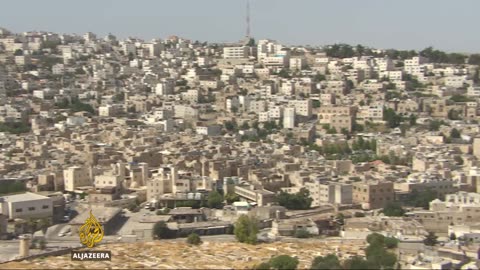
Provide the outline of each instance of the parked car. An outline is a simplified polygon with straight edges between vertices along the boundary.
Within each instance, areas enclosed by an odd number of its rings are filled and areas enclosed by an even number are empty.
[[[58,235],[59,237],[63,237],[67,235],[71,235],[71,228],[72,227],[69,226],[65,227],[60,231]]]

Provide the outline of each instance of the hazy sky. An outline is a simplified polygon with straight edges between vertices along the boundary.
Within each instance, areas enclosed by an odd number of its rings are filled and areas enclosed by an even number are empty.
[[[336,43],[362,44],[379,48],[420,49],[430,46],[447,51],[472,52],[480,52],[479,18],[480,0],[283,0],[251,0],[251,16],[252,34],[256,39],[269,38],[277,40],[285,44],[299,44],[322,45]],[[173,34],[194,40],[224,42],[238,41],[245,36],[245,12],[246,0],[86,0],[79,1],[58,0],[0,0],[0,26],[18,32],[33,30],[43,30],[61,33],[74,33],[81,34],[90,31],[102,36],[110,32],[122,38],[129,36],[150,39],[154,37],[163,38]]]

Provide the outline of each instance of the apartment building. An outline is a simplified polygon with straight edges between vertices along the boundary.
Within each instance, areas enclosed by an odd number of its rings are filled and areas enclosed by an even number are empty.
[[[307,99],[303,100],[290,100],[288,101],[288,105],[289,107],[293,107],[295,108],[295,112],[297,115],[304,116],[310,118],[312,115],[312,100],[310,99]]]
[[[428,231],[432,231],[440,235],[447,235],[449,226],[460,225],[470,225],[477,224],[480,219],[480,195],[476,193],[459,192],[454,194],[450,194],[445,197],[445,202],[438,199],[430,202],[429,210],[411,212],[406,214],[422,223]]]
[[[306,67],[306,60],[305,58],[297,57],[292,57],[290,60],[290,65],[289,63],[290,69],[295,70],[301,70]]]
[[[357,117],[360,119],[377,122],[382,121],[383,121],[383,106],[360,106],[358,110],[358,111]]]
[[[465,76],[450,76],[445,78],[445,86],[449,87],[453,87],[457,88],[462,87],[467,83],[467,77]]]
[[[430,190],[434,192],[440,197],[459,191],[455,181],[451,180],[444,179],[444,180],[439,179],[435,180],[423,180],[417,179],[419,180],[411,180],[404,182],[399,183],[395,183],[394,186],[395,190],[398,191],[407,193],[416,192],[422,192],[428,190]]]
[[[178,176],[178,172],[176,168],[172,166],[167,166],[159,168],[153,175],[152,178],[146,181],[147,193],[147,201],[151,201],[158,198],[158,196],[169,193],[175,193],[176,191],[175,184],[179,178]]]
[[[313,200],[312,203],[312,207],[319,206],[326,203],[337,204],[352,204],[353,200],[352,195],[352,183],[347,183],[335,182],[318,179],[318,180],[310,182],[306,182],[305,187],[310,191],[310,196]]]
[[[392,182],[372,181],[364,182],[357,182],[353,183],[352,194],[353,192],[353,202],[356,203],[361,204],[363,209],[377,209],[382,208],[388,203],[394,201],[394,186]]]
[[[249,48],[245,46],[242,46],[238,47],[224,47],[223,50],[223,58],[226,59],[239,59],[248,58],[249,52]]]
[[[171,79],[166,79],[156,85],[155,92],[157,95],[162,96],[169,95],[173,93],[175,85],[175,81]]]
[[[289,129],[293,129],[295,126],[295,120],[296,112],[296,108],[288,107],[289,108],[284,108],[283,115],[283,127]]]
[[[319,108],[318,119],[320,124],[327,124],[334,128],[338,131],[345,129],[350,131],[352,130],[353,120],[355,116],[356,112],[355,107],[351,106],[332,106],[326,105],[328,106],[323,106]]]
[[[197,126],[196,129],[196,133],[201,135],[212,136],[217,136],[221,135],[222,126],[221,125],[217,125],[213,124],[215,125],[209,125]]]
[[[267,102],[264,100],[251,100],[249,103],[249,107],[248,107],[250,112],[258,113],[265,112],[267,107]]]
[[[64,182],[65,190],[68,191],[73,192],[79,187],[89,186],[93,186],[93,183],[90,170],[88,168],[82,167],[74,166],[68,168],[64,170]]]
[[[255,203],[259,206],[265,206],[275,201],[275,193],[264,189],[255,189],[253,186],[249,185],[243,185],[245,186],[237,185],[239,186],[235,186],[234,191],[242,200]]]

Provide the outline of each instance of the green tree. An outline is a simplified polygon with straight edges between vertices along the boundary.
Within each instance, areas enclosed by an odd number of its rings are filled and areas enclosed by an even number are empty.
[[[279,77],[286,78],[290,78],[291,76],[289,74],[288,70],[284,69],[281,69],[278,74]]]
[[[375,267],[375,269],[392,269],[396,263],[397,259],[396,255],[390,252],[388,252],[383,248],[375,248],[370,251],[367,256],[367,260],[371,265]]]
[[[226,200],[228,204],[232,204],[234,202],[240,201],[240,197],[236,194],[231,192],[228,192],[225,196],[225,200]]]
[[[160,221],[156,223],[155,224],[153,230],[153,236],[158,239],[167,239],[174,238],[175,236],[175,232],[169,229],[167,225],[164,221]]]
[[[337,222],[341,225],[344,225],[345,221],[345,217],[343,213],[339,213],[336,218]]]
[[[454,157],[454,161],[455,161],[457,165],[461,166],[465,163],[464,162],[463,158],[459,155],[455,155]]]
[[[375,246],[379,245],[382,246],[384,245],[385,237],[384,235],[377,233],[372,233],[367,236],[366,240],[369,245]]]
[[[474,101],[474,100],[466,96],[462,95],[455,94],[457,95],[452,95],[450,98],[451,101],[458,102],[467,102]]]
[[[129,61],[135,60],[134,59],[135,57],[133,53],[131,51],[129,54],[128,52],[128,57]]]
[[[416,125],[416,122],[417,118],[414,114],[410,114],[409,119],[409,125],[412,126]]]
[[[399,240],[394,237],[385,237],[384,239],[384,243],[385,247],[389,249],[396,248],[398,246]]]
[[[246,130],[250,129],[250,127],[248,123],[249,122],[244,122],[241,127],[242,130]]]
[[[421,207],[425,209],[429,209],[429,203],[434,200],[438,198],[438,196],[437,192],[431,189],[425,189],[427,190],[419,191],[415,190],[410,193],[406,202],[407,205],[417,207]]]
[[[237,129],[237,125],[235,121],[226,121],[224,125],[226,130],[231,131],[236,131]]]
[[[480,65],[480,54],[471,54],[468,60],[468,64],[473,65]]]
[[[6,132],[14,134],[19,134],[26,133],[30,132],[31,128],[27,123],[21,122],[0,122],[0,132]]]
[[[41,229],[44,234],[45,234],[47,230],[50,225],[50,221],[46,218],[42,218],[40,219],[39,219],[37,223],[39,228]]]
[[[405,210],[402,208],[400,204],[394,202],[390,202],[388,203],[387,203],[383,210],[384,215],[387,216],[402,216],[405,214]]]
[[[327,47],[325,51],[328,57],[341,58],[349,58],[354,56],[355,54],[353,47],[347,44],[335,44]]]
[[[277,200],[279,204],[280,205],[286,207],[287,209],[294,210],[302,210],[309,209],[313,200],[310,197],[310,193],[307,188],[302,188],[300,191],[295,194],[290,194],[283,191],[280,192],[277,196]]]
[[[137,207],[137,205],[133,202],[129,203],[129,204],[127,208],[128,210],[133,212]]]
[[[460,114],[462,114],[457,111],[458,110],[453,109],[450,109],[447,114],[447,118],[450,120],[461,120]]]
[[[75,69],[75,74],[78,75],[83,75],[87,73],[82,69],[84,68],[79,67]]]
[[[326,80],[326,79],[325,75],[321,74],[317,74],[316,76],[315,74],[314,81],[315,82],[320,82]]]
[[[269,263],[272,268],[274,269],[283,270],[292,269],[296,269],[299,263],[299,259],[286,255],[280,255],[270,259]]]
[[[432,131],[438,131],[440,128],[440,126],[445,125],[445,122],[441,121],[443,120],[439,120],[433,119],[435,120],[431,120],[429,124],[429,130]]]
[[[349,259],[344,262],[344,269],[358,270],[371,269],[375,269],[372,264],[363,258],[359,256],[354,256],[354,257]]]
[[[188,235],[187,239],[187,243],[191,245],[199,245],[203,242],[202,241],[199,235],[195,233],[190,233],[192,234]]]
[[[383,116],[383,120],[387,122],[388,127],[393,128],[395,128],[399,126],[403,119],[400,115],[397,115],[395,111],[393,109],[389,108],[385,109],[384,108]]]
[[[329,255],[315,257],[313,261],[310,269],[315,270],[329,270],[342,269],[342,267],[339,260],[337,256],[333,254],[327,254]]]
[[[210,208],[212,208],[221,209],[223,206],[223,202],[224,198],[223,197],[218,191],[214,190],[208,194],[207,206]]]
[[[397,260],[396,255],[386,250],[386,245],[385,240],[390,246],[394,245],[394,240],[389,239],[389,240],[382,235],[375,233],[367,236],[367,241],[369,244],[365,251],[367,260],[369,265],[373,267],[368,268],[372,268],[379,269],[392,268],[395,264]]]
[[[27,226],[29,231],[32,233],[36,232],[38,224],[37,220],[33,219],[34,218],[29,218],[27,221]]]
[[[246,215],[241,215],[236,222],[234,226],[234,233],[237,240],[242,243],[252,244],[256,244],[257,240],[257,236],[258,230],[257,222],[255,219],[250,217]]]
[[[295,229],[294,237],[299,238],[308,238],[310,237],[310,233],[305,229],[297,229],[296,231]]]
[[[17,49],[16,51],[15,49],[14,56],[22,56],[23,54],[23,50],[19,49]]]
[[[456,128],[452,128],[454,129],[451,129],[450,133],[450,137],[453,138],[460,138],[461,136],[460,130],[459,132]]]
[[[438,236],[436,236],[434,232],[429,232],[428,234],[423,241],[423,243],[427,246],[435,246],[438,242]]]
[[[118,93],[113,96],[113,100],[117,102],[123,102],[125,98],[125,94],[123,93]]]

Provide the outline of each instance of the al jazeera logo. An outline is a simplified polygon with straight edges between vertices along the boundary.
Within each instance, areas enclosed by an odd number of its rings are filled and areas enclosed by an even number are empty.
[[[104,235],[104,230],[101,224],[97,220],[90,209],[90,213],[84,224],[79,228],[79,232],[80,242],[88,248],[92,248],[103,239]],[[111,261],[111,251],[85,250],[87,251],[71,251],[71,259],[74,261]]]

